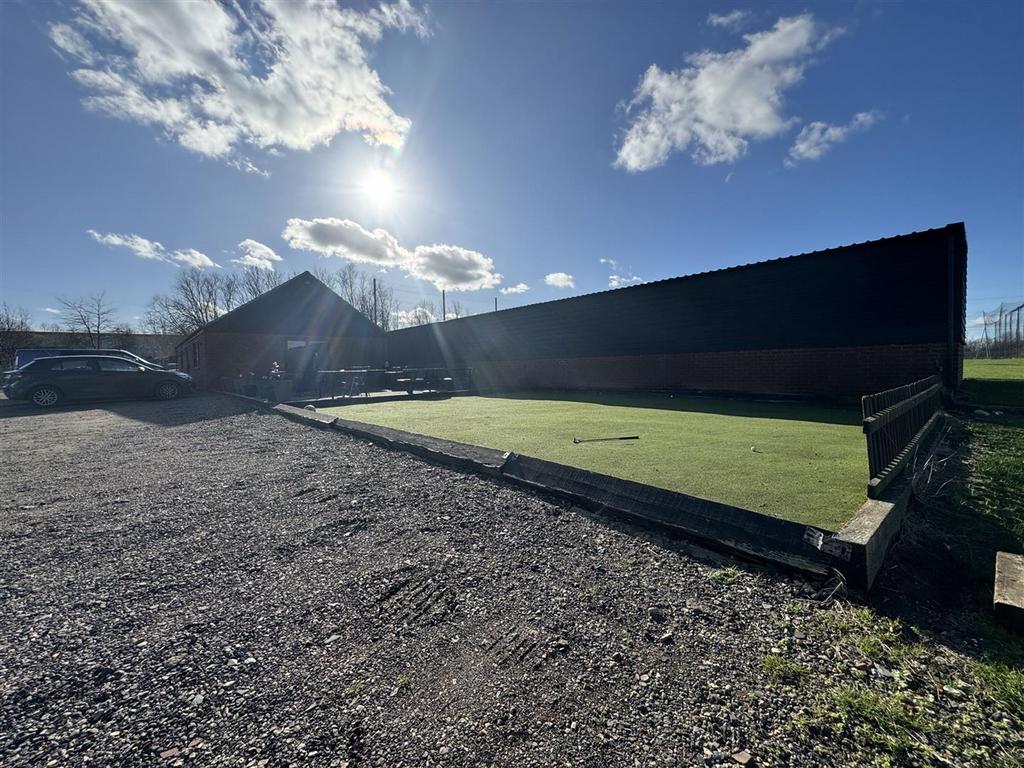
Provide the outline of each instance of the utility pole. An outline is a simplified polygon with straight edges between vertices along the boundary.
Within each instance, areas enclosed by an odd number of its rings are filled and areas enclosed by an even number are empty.
[[[442,321],[446,321],[446,300],[445,289],[442,289]]]
[[[496,295],[494,298],[494,311],[497,312],[498,310],[498,299]]]
[[[375,325],[379,325],[377,316],[378,312],[377,293],[377,282],[375,276],[372,280],[373,300],[373,321]]]

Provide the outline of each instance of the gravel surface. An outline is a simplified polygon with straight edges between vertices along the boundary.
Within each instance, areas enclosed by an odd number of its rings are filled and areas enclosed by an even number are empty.
[[[0,423],[0,761],[3,765],[510,766],[842,765],[860,762],[855,742],[842,737],[815,740],[793,726],[809,707],[806,693],[764,674],[764,655],[777,654],[842,678],[856,663],[815,621],[817,585],[750,566],[722,570],[722,559],[679,540],[586,513],[495,481],[431,464],[329,431],[313,429],[227,399],[200,397],[168,404],[143,402],[40,413],[5,408]]]

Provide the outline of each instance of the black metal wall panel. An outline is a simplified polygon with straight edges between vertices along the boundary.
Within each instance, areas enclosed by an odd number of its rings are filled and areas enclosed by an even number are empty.
[[[776,349],[812,348],[949,342],[950,312],[959,315],[954,325],[963,334],[963,306],[952,306],[949,297],[962,297],[966,270],[966,240],[962,223],[945,228],[679,278],[390,332],[387,336],[389,362],[410,365],[465,365],[496,361]],[[957,252],[953,292],[948,289],[950,243]]]

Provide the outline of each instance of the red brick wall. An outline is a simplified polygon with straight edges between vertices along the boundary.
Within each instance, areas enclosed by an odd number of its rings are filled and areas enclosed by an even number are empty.
[[[795,395],[849,400],[931,375],[939,370],[947,352],[944,344],[922,344],[820,349],[787,349],[549,360],[527,360],[473,364],[474,380],[480,389],[515,390],[538,388],[575,389],[672,389]]]
[[[201,387],[205,386],[204,382],[206,362],[206,346],[203,333],[193,337],[186,343],[178,346],[176,350],[178,367],[180,371],[191,374],[197,386]]]

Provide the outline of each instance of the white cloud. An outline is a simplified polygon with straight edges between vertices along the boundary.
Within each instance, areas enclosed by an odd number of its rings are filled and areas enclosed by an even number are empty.
[[[514,294],[521,294],[526,292],[529,290],[529,286],[525,282],[520,282],[515,285],[500,289],[500,293],[505,295]]]
[[[600,263],[607,265],[611,271],[608,280],[608,287],[614,289],[624,287],[631,284],[642,282],[642,278],[632,274],[623,274],[620,270],[619,264],[615,259],[607,258],[600,258]]]
[[[47,313],[55,315],[60,315],[62,310],[50,307],[49,307],[45,307],[41,310]]]
[[[89,228],[88,233],[96,242],[104,245],[127,248],[140,258],[148,260],[154,260],[177,265],[183,264],[200,269],[209,268],[220,268],[220,265],[214,262],[201,252],[191,248],[170,251],[157,241],[151,241],[136,234],[101,233]]]
[[[244,239],[238,246],[245,252],[242,256],[230,261],[245,266],[249,266],[268,271],[274,271],[273,263],[282,261],[281,257],[268,246],[251,239]]]
[[[553,287],[562,288],[574,288],[575,286],[573,275],[563,272],[554,272],[546,275],[544,279],[546,284]]]
[[[179,250],[171,252],[171,259],[195,268],[219,268],[219,265],[215,263],[211,260],[203,253],[191,248]]]
[[[335,218],[321,218],[309,220],[295,218],[289,219],[281,235],[291,248],[313,251],[325,256],[337,256],[359,263],[368,263],[384,268],[398,267],[411,277],[431,282],[438,290],[472,291],[497,286],[503,277],[494,270],[493,260],[483,254],[459,246],[443,244],[423,245],[410,249],[403,247],[393,235],[383,229],[367,230],[354,221]]]
[[[654,64],[645,72],[628,107],[632,119],[617,155],[615,165],[633,173],[663,165],[673,152],[689,151],[696,162],[703,165],[734,162],[746,153],[750,141],[771,138],[785,132],[795,120],[784,115],[784,92],[801,81],[812,55],[842,32],[838,29],[825,29],[809,13],[794,17],[780,18],[770,30],[744,35],[745,47],[722,53],[705,51],[688,56],[686,68],[666,72]]]
[[[426,15],[404,0],[362,11],[331,2],[293,2],[289,0],[255,0],[251,3],[168,0],[141,3],[128,0],[82,0],[72,21],[49,26],[53,44],[80,66],[70,74],[90,92],[83,102],[88,109],[153,126],[190,151],[220,159],[245,171],[260,172],[239,150],[245,146],[273,153],[281,149],[308,150],[328,143],[340,132],[359,133],[369,145],[401,146],[412,123],[387,104],[388,88],[368,63],[369,53],[387,29],[410,31],[421,37],[430,34]]]
[[[445,289],[461,291],[472,291],[494,287],[500,283],[502,275],[495,272],[492,259],[478,252],[451,245],[417,246],[412,252],[409,265],[404,267],[412,276],[431,282],[438,290]]]
[[[395,328],[400,328],[426,324],[436,322],[437,319],[430,311],[423,307],[415,307],[408,310],[395,310],[391,313],[394,320],[393,324]]]
[[[752,16],[751,12],[746,10],[737,9],[725,14],[720,14],[710,13],[707,19],[709,25],[735,30],[741,28]]]
[[[312,251],[328,256],[340,256],[354,262],[374,264],[380,266],[400,266],[408,261],[408,254],[391,234],[381,228],[369,231],[354,221],[332,217],[307,220],[296,218],[289,219],[282,233],[283,238],[291,248]]]
[[[632,275],[610,274],[608,282],[608,287],[614,289],[624,287],[631,284],[642,282],[642,278],[638,276]]]
[[[791,165],[797,161],[818,159],[830,150],[833,145],[844,142],[850,135],[867,130],[883,118],[880,112],[874,111],[857,113],[846,125],[833,125],[822,122],[813,122],[805,126],[799,133],[790,149],[787,164]]]

